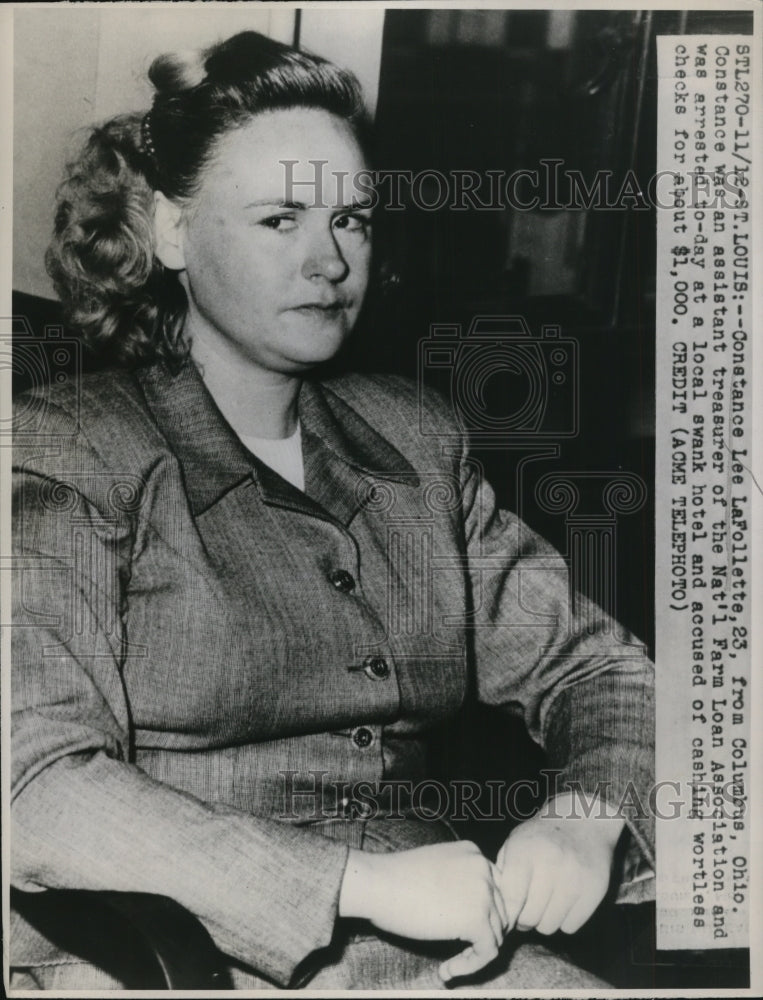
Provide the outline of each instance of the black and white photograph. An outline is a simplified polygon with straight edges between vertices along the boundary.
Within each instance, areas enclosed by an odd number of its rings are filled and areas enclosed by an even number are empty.
[[[760,2],[526,3],[8,3],[0,20],[3,59],[1,465],[3,976],[7,996],[216,995],[461,993],[474,996],[760,995],[760,702],[763,476],[761,411],[763,32]]]

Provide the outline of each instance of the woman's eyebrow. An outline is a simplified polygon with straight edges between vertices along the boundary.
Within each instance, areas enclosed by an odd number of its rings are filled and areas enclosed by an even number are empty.
[[[353,198],[348,206],[344,207],[354,210],[372,209],[374,206],[372,198]]]
[[[265,207],[280,209],[299,210],[303,211],[312,206],[302,202],[291,201],[275,198],[263,198],[248,203],[244,206],[244,210]],[[373,202],[369,199],[362,199],[354,198],[348,203],[333,207],[335,211],[369,210],[373,208]],[[332,207],[326,205],[318,206],[319,207]]]
[[[307,205],[300,202],[288,201],[277,198],[265,198],[253,201],[245,205],[244,209],[263,207],[267,207],[297,210],[305,210]]]

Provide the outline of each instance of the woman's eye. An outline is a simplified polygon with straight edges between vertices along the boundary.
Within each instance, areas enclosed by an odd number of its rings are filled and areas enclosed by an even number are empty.
[[[263,218],[260,222],[260,225],[273,230],[281,232],[286,232],[296,227],[296,221],[294,217],[290,215],[280,215]]]
[[[337,217],[334,222],[334,228],[350,232],[366,233],[369,229],[371,225],[371,220],[369,216],[358,214],[348,214]]]

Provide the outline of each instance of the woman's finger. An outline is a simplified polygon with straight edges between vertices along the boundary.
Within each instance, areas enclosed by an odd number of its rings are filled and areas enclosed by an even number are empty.
[[[575,933],[592,915],[603,898],[603,894],[585,892],[572,905],[563,919],[560,923],[560,929],[565,933]]]
[[[532,868],[530,864],[524,863],[522,858],[518,856],[518,852],[510,851],[508,841],[506,847],[499,856],[501,867],[497,869],[498,886],[503,899],[506,916],[505,922],[507,930],[511,930],[514,926],[520,913],[525,905],[532,875]]]
[[[482,969],[497,957],[498,949],[491,934],[487,934],[465,950],[441,964],[438,971],[441,979],[446,982],[454,978],[470,975]]]
[[[502,930],[505,932],[508,928],[509,921],[506,906],[500,889],[496,883],[494,883],[493,892],[494,903],[502,924]]]
[[[566,886],[557,886],[553,892],[545,909],[535,928],[538,933],[546,935],[552,934],[559,930],[574,904],[578,901],[579,895],[574,891],[570,891]]]
[[[447,982],[456,977],[468,974],[471,970],[471,966],[476,954],[473,947],[471,946],[463,951],[442,963],[438,969],[438,973],[443,982]]]
[[[504,926],[497,908],[493,904],[489,913],[488,919],[492,930],[495,943],[499,950],[504,940]]]
[[[516,922],[517,929],[523,931],[535,928],[543,915],[552,895],[554,888],[554,880],[550,873],[536,868],[532,876],[524,905],[517,917]]]

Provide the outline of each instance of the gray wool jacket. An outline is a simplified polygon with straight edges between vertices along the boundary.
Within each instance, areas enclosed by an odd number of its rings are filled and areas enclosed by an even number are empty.
[[[581,596],[573,604],[565,561],[517,517],[498,508],[443,399],[400,378],[356,376],[304,383],[299,399],[306,491],[299,491],[248,452],[220,414],[191,361],[175,375],[160,363],[132,373],[99,373],[23,396],[18,402],[14,456],[15,558],[13,651],[12,882],[23,894],[64,887],[156,892],[175,898],[201,919],[222,951],[282,986],[291,983],[301,962],[332,939],[348,847],[393,850],[452,837],[447,823],[424,822],[412,815],[386,825],[368,795],[382,782],[426,779],[428,736],[474,698],[520,716],[562,777],[590,789],[605,780],[616,802],[631,784],[646,803],[653,767],[653,670],[641,646]],[[66,956],[19,915],[11,934],[11,963],[21,967],[64,961]],[[628,820],[631,842],[623,883],[634,884],[653,868],[651,819],[639,814]]]

